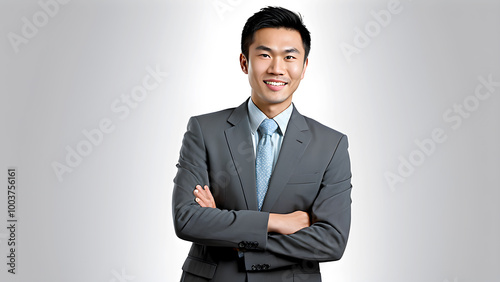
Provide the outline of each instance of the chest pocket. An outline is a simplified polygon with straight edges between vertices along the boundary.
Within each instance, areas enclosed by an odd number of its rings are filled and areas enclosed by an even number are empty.
[[[288,185],[308,184],[312,184],[320,182],[319,181],[319,173],[309,173],[307,174],[300,174],[292,175],[289,180],[287,184]]]
[[[311,208],[312,204],[318,193],[320,185],[320,173],[311,173],[309,174],[304,174],[292,175],[282,192],[278,200],[282,209],[287,212],[292,212],[298,210],[308,210]]]

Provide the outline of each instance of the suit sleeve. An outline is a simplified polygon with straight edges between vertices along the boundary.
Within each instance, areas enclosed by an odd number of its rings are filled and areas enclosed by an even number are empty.
[[[312,206],[311,213],[311,217],[312,225],[297,232],[289,235],[273,234],[269,234],[266,250],[276,255],[274,259],[267,254],[257,252],[250,252],[245,254],[246,266],[265,261],[274,261],[283,262],[283,256],[288,257],[292,263],[294,259],[317,261],[328,261],[339,260],[342,256],[346,247],[350,228],[351,214],[351,181],[350,161],[348,153],[348,144],[347,137],[343,136],[339,141],[322,179],[320,191]]]
[[[210,246],[241,248],[261,250],[266,248],[267,238],[267,226],[269,214],[256,211],[244,210],[239,211],[200,207],[194,200],[193,191],[196,185],[209,185],[207,155],[202,130],[197,119],[194,117],[189,120],[187,131],[184,136],[177,166],[178,170],[174,182],[174,187],[172,201],[174,227],[178,237],[185,240]]]

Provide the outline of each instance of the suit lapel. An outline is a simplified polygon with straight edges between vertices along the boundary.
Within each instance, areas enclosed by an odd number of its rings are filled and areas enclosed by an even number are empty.
[[[234,126],[225,130],[225,135],[227,143],[231,153],[232,159],[240,181],[247,206],[246,208],[250,210],[257,210],[255,166],[255,157],[248,116],[247,104],[248,100],[235,109],[227,121]]]
[[[283,141],[277,162],[271,177],[268,190],[263,204],[262,211],[270,211],[276,201],[284,188],[302,155],[310,142],[311,136],[309,129],[304,117],[294,108]]]

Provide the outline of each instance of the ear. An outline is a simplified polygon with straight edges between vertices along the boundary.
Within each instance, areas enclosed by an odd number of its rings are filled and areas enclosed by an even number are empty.
[[[245,74],[248,74],[248,61],[245,56],[241,53],[239,58],[240,62],[240,66],[242,70]]]
[[[304,78],[306,69],[307,69],[308,63],[308,58],[307,58],[304,64],[303,70],[301,76],[301,80]]]

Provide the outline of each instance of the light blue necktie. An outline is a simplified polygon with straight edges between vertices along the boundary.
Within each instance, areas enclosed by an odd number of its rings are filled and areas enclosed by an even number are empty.
[[[269,180],[272,172],[274,155],[273,150],[271,139],[272,134],[277,130],[278,126],[276,122],[272,119],[265,119],[259,127],[259,131],[261,135],[257,148],[256,159],[256,186],[257,190],[258,210],[260,211],[262,207],[264,199],[268,189]]]

